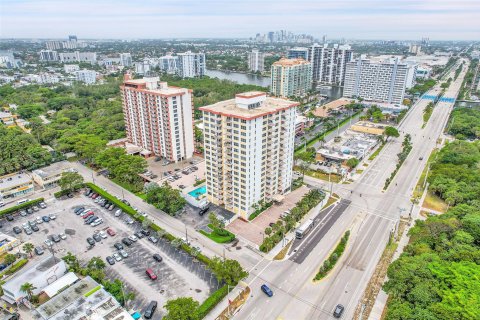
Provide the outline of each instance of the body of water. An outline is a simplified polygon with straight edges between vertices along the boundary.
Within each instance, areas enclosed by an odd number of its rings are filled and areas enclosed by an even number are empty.
[[[236,82],[240,84],[246,84],[255,85],[259,86],[266,87],[270,86],[270,78],[257,75],[233,72],[214,70],[206,70],[206,75],[210,77],[215,78],[224,79]]]

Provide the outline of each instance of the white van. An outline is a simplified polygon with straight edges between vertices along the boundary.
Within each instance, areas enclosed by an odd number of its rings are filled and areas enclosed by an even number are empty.
[[[32,201],[29,199],[24,199],[17,201],[17,205],[18,203],[19,205],[27,202]]]

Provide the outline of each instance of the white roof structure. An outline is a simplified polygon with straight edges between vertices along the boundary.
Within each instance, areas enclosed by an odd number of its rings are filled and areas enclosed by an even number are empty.
[[[73,272],[69,272],[59,279],[49,285],[43,289],[43,292],[49,296],[50,298],[54,296],[62,289],[74,283],[79,279]]]

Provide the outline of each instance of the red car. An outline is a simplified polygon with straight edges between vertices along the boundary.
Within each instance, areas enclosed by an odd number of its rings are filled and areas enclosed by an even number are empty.
[[[85,219],[94,214],[93,211],[91,211],[89,212],[83,216],[81,217],[84,219]]]
[[[108,228],[106,232],[111,236],[115,236],[116,234],[114,230],[110,228]]]
[[[151,280],[156,280],[157,278],[156,274],[154,273],[152,269],[148,268],[147,270],[146,268],[146,273]]]

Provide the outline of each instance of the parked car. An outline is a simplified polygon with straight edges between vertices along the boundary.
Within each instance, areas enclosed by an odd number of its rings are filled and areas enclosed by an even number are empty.
[[[112,255],[116,261],[121,261],[122,259],[121,255],[115,252],[115,253],[112,254]]]
[[[334,313],[333,311],[333,316],[336,318],[341,318],[342,315],[344,311],[344,306],[340,304],[338,304],[335,308]]]
[[[94,215],[92,215],[86,218],[84,223],[86,224],[90,224],[92,222],[94,222],[92,221],[98,217]]]
[[[62,240],[66,240],[67,238],[66,234],[64,233],[60,233],[59,236]]]
[[[94,213],[93,211],[90,211],[88,212],[84,215],[81,217],[84,219],[86,219],[91,216],[95,214]]]
[[[113,236],[117,235],[116,234],[116,233],[113,229],[109,228],[106,230],[106,231],[108,235]]]
[[[204,208],[199,211],[199,215],[202,216],[209,210],[209,206],[208,206]]]
[[[31,230],[35,232],[38,232],[39,230],[38,226],[36,224],[31,226]]]
[[[145,236],[150,236],[150,231],[146,229],[142,229],[140,232]]]
[[[149,239],[148,240],[152,242],[153,243],[157,243],[158,241],[159,240],[155,237],[151,236],[147,238]]]
[[[54,213],[50,213],[48,217],[52,220],[55,220],[56,219],[56,215]]]
[[[114,215],[116,217],[118,217],[122,215],[123,213],[123,211],[121,210],[117,210]]]
[[[27,228],[24,230],[27,235],[29,235],[33,233],[31,229],[29,228]]]
[[[80,213],[79,216],[83,218],[88,214],[91,214],[89,213],[93,214],[93,210],[92,212],[90,209],[86,209]]]
[[[91,237],[97,242],[100,242],[102,239],[99,234],[95,234]]]
[[[107,237],[107,235],[105,231],[100,231],[99,234],[101,238],[106,239]]]
[[[22,233],[22,229],[20,227],[16,226],[14,228],[13,226],[13,231],[15,234],[19,234]]]
[[[124,258],[127,258],[128,257],[128,253],[124,250],[119,250],[119,254]]]
[[[61,240],[59,236],[55,234],[54,233],[51,237],[51,240],[56,243],[60,242]]]
[[[43,248],[42,248],[38,246],[37,248],[36,246],[34,250],[37,255],[42,255],[44,252]]]
[[[121,250],[124,249],[123,245],[120,243],[118,242],[114,244],[114,246],[117,250]]]
[[[134,235],[139,239],[143,238],[145,236],[140,232],[135,232]]]
[[[23,230],[24,229],[30,228],[30,226],[28,222],[27,223],[23,223],[22,226]]]
[[[28,214],[32,214],[33,213],[33,209],[32,208],[28,208],[26,209],[27,213]]]
[[[53,242],[49,239],[46,239],[44,242],[46,246],[47,244],[47,247],[49,247],[53,246]]]
[[[33,211],[36,212],[40,211],[40,208],[39,207],[35,205],[36,206],[32,206]]]
[[[130,217],[128,217],[125,222],[128,224],[133,224],[134,222],[134,220]]]
[[[41,217],[37,217],[35,220],[36,223],[38,224],[42,224],[43,223],[43,219]]]
[[[110,211],[112,211],[116,208],[114,204],[111,204],[109,208],[107,209]]]
[[[157,307],[157,302],[155,301],[151,301],[145,310],[144,315],[145,318],[147,319],[151,319]]]
[[[261,287],[261,289],[268,297],[272,297],[273,295],[273,291],[265,284],[264,283]]]
[[[81,207],[79,207],[74,210],[74,213],[78,215],[79,214],[85,209],[83,206]]]
[[[154,254],[153,257],[157,262],[162,262],[163,259],[162,258],[159,254]]]
[[[88,244],[93,245],[95,245],[95,240],[93,238],[89,237],[86,239]]]
[[[115,259],[113,257],[109,256],[108,257],[107,255],[106,260],[110,265],[114,265],[115,263]]]
[[[49,216],[42,216],[42,220],[45,222],[49,222],[50,220]]]
[[[146,273],[148,277],[152,280],[156,280],[157,279],[157,275],[154,273],[152,269],[148,268],[147,270],[146,268]]]
[[[132,235],[127,238],[133,242],[135,242],[139,239],[134,235]]]
[[[43,209],[47,208],[47,206],[45,202],[40,202],[39,205],[41,209]]]
[[[13,221],[14,219],[12,215],[8,214],[6,216],[7,221]]]
[[[103,219],[101,218],[98,219],[91,223],[91,226],[94,227],[95,227],[103,223]]]
[[[25,210],[21,210],[20,209],[19,214],[24,217],[27,216],[27,212]]]
[[[126,245],[127,246],[133,245],[131,244],[133,243],[130,239],[126,238],[123,238],[122,241],[122,243]]]

